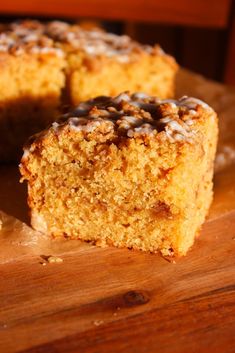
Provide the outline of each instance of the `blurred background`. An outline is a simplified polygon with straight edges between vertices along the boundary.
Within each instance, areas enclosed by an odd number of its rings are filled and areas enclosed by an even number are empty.
[[[117,34],[126,34],[143,43],[150,44],[159,43],[166,52],[174,56],[180,65],[199,73],[209,78],[235,86],[235,0],[106,0],[11,0],[5,3],[0,2],[0,18],[2,22],[23,18],[36,18],[42,20],[56,19],[82,23],[88,26],[97,25]]]

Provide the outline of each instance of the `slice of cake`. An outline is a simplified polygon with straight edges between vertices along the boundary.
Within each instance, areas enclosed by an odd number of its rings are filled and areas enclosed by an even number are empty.
[[[163,98],[173,97],[174,93],[174,81],[176,72],[178,67],[174,59],[170,56],[165,54],[158,45],[154,47],[142,45],[132,40],[126,35],[120,36],[103,31],[99,29],[87,30],[76,25],[72,25],[62,22],[51,22],[47,27],[46,33],[55,41],[56,45],[63,49],[66,52],[68,65],[66,70],[68,95],[70,98],[70,102],[74,105],[82,101],[98,95],[115,95],[122,91],[128,90],[132,92],[141,91]]]
[[[31,138],[25,149],[20,168],[23,180],[28,180],[28,201],[31,212],[31,223],[36,230],[47,233],[55,237],[67,237],[73,239],[81,239],[98,243],[144,250],[153,252],[160,251],[164,256],[177,255],[184,255],[192,245],[206,216],[212,200],[212,189],[213,163],[215,155],[218,131],[217,117],[215,113],[208,105],[197,99],[184,97],[179,100],[160,100],[142,93],[131,94],[123,93],[114,98],[99,97],[81,104],[71,113],[64,116],[60,123],[55,123],[47,130]]]
[[[64,54],[62,50],[54,47],[53,40],[43,34],[43,26],[35,22],[27,22],[19,28],[13,26],[0,34],[0,100],[0,161],[16,160],[20,155],[22,146],[26,139],[32,134],[44,128],[53,121],[58,113],[58,108],[60,104],[61,91],[65,84],[65,79],[63,71],[65,64]]]

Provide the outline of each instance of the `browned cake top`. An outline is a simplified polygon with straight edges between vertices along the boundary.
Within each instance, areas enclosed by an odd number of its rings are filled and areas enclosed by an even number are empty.
[[[25,21],[21,23],[16,22],[6,26],[4,31],[0,34],[0,53],[9,53],[17,56],[24,53],[37,54],[55,54],[59,56],[63,56],[64,54],[60,48],[56,48],[52,39],[45,35],[45,28],[42,24],[37,21]]]
[[[159,136],[165,140],[167,139],[170,143],[181,142],[192,142],[194,136],[196,132],[195,127],[195,122],[200,118],[203,111],[213,113],[212,108],[200,100],[195,98],[185,96],[178,100],[169,99],[161,100],[143,93],[136,93],[131,95],[125,92],[113,98],[105,96],[101,96],[91,100],[79,104],[76,109],[69,113],[64,115],[58,122],[54,122],[50,128],[32,137],[25,148],[26,154],[30,151],[30,144],[39,142],[51,133],[58,135],[63,132],[69,130],[87,137],[91,136],[95,139],[97,135],[100,141],[100,135],[105,136],[111,136],[131,138],[144,137],[152,138]]]
[[[63,50],[57,46],[61,44],[67,44],[73,49],[78,49],[83,51],[87,54],[91,56],[103,55],[107,57],[113,57],[117,60],[124,63],[129,61],[131,54],[138,54],[142,52],[145,52],[149,54],[166,55],[159,46],[153,47],[139,44],[126,35],[119,36],[99,29],[92,29],[88,30],[76,25],[71,25],[65,22],[55,21],[44,24],[37,21],[24,21],[20,22],[15,22],[5,26],[5,30],[0,35],[0,52],[9,52],[12,54],[18,55],[24,52],[37,53],[43,53],[54,52],[59,55],[63,55]]]
[[[134,41],[128,35],[117,35],[98,29],[91,29],[87,30],[77,25],[70,25],[66,22],[55,21],[48,24],[46,29],[46,33],[57,42],[68,43],[71,47],[82,50],[91,55],[104,55],[110,57],[117,57],[118,60],[123,62],[128,61],[130,53],[139,53],[144,51],[150,54],[155,52],[159,55],[164,55],[164,53],[159,46],[153,47],[145,45],[142,45]]]

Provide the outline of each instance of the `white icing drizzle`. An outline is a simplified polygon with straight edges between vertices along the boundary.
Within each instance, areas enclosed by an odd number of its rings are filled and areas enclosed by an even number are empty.
[[[128,128],[127,135],[129,137],[135,137],[139,135],[147,135],[151,136],[155,134],[157,134],[157,130],[153,128],[155,127],[154,126],[148,123],[144,123],[146,124],[142,124],[140,127],[136,127],[129,129]]]
[[[121,117],[121,120],[131,124],[131,125],[135,125],[134,126],[140,122],[141,122],[141,119],[139,119],[133,116],[125,116]]]
[[[132,96],[132,99],[136,100],[137,98],[137,100],[140,99],[140,100],[149,99],[150,97],[149,95],[143,92],[136,92],[138,93],[134,93]]]
[[[56,122],[53,122],[52,125],[52,129],[56,130],[59,126],[60,125]]]
[[[99,29],[93,29],[87,30],[77,25],[71,25],[65,22],[58,21],[54,21],[44,24],[37,21],[14,22],[6,26],[5,34],[9,39],[0,39],[0,52],[5,52],[10,51],[12,54],[19,55],[25,51],[36,54],[48,54],[53,53],[62,57],[64,51],[57,48],[61,43],[65,44],[69,44],[72,48],[82,50],[90,56],[97,56],[101,55],[113,58],[119,62],[124,64],[129,62],[132,55],[137,55],[141,52],[145,52],[151,55],[156,54],[162,56],[166,55],[162,49],[158,46],[153,47],[141,44],[132,40],[128,35],[118,35],[106,32]]]
[[[194,110],[198,105],[203,107],[203,108],[208,110],[212,110],[212,109],[208,104],[204,102],[199,99],[193,97],[183,96],[179,101],[181,106],[187,106],[187,108]]]
[[[116,60],[122,63],[127,63],[130,59],[130,53],[140,51],[144,51],[150,54],[157,50],[157,55],[166,55],[163,50],[159,47],[144,46],[132,40],[129,36],[125,35],[117,35],[112,33],[108,33],[99,29],[86,30],[77,25],[70,25],[64,22],[54,21],[49,23],[46,30],[46,33],[55,40],[61,42],[69,43],[72,47],[83,50],[88,54],[92,56],[99,55],[104,55],[108,57],[115,57]]]
[[[83,113],[84,118],[88,121],[87,128],[83,126],[82,130],[87,132],[91,129],[90,124],[95,128],[99,125],[93,123],[91,120],[93,113],[91,110],[96,105],[98,110],[96,113],[95,117],[98,117],[101,111],[103,120],[110,122],[119,129],[126,130],[128,137],[134,137],[141,134],[148,135],[152,135],[160,131],[165,131],[166,137],[172,142],[186,140],[190,142],[194,134],[193,128],[194,120],[198,116],[197,107],[201,106],[204,110],[213,111],[206,103],[198,99],[190,97],[183,97],[178,100],[160,100],[143,93],[136,93],[132,95],[124,92],[114,98],[106,97],[102,97],[82,103],[77,108],[75,111],[80,117]],[[138,117],[126,114],[123,110],[122,104],[127,104],[138,110],[134,114],[138,114],[139,110],[146,113],[150,113],[150,119],[146,116]],[[158,106],[162,105],[171,110],[170,111],[169,115],[160,118],[156,118]],[[187,112],[186,120],[181,120],[177,113],[180,108],[185,108]],[[111,111],[106,110],[108,107],[112,107]],[[72,121],[68,123],[70,125]]]
[[[125,92],[113,98],[103,96],[79,104],[74,111],[63,116],[61,121],[53,123],[51,128],[55,133],[59,135],[61,129],[68,128],[76,132],[88,134],[98,131],[105,134],[112,132],[120,134],[132,138],[145,135],[153,137],[162,131],[170,143],[181,143],[185,141],[191,143],[196,132],[194,128],[195,121],[201,116],[198,110],[198,106],[209,112],[213,112],[212,108],[205,103],[198,99],[190,97],[184,97],[178,100],[161,100],[142,93],[136,93],[132,95]],[[47,135],[50,131],[50,129],[36,135],[34,139],[29,142],[30,144]],[[24,157],[28,157],[27,146]]]
[[[8,52],[17,56],[22,54],[26,52],[32,54],[39,54],[43,55],[52,54],[62,57],[64,56],[63,51],[59,48],[53,47],[54,43],[50,38],[43,36],[38,32],[32,33],[27,29],[24,36],[20,31],[20,35],[15,34],[18,32],[6,32],[0,34],[0,52]]]
[[[28,157],[30,153],[30,150],[28,148],[24,148],[24,150],[22,158],[23,159],[29,158]]]
[[[172,120],[172,119],[166,123],[166,127],[165,128],[166,134],[170,141],[170,142],[181,141],[185,140],[190,141],[194,134],[194,131],[189,129],[189,126],[182,121],[180,120],[181,121]]]
[[[117,104],[121,103],[121,101],[129,102],[131,100],[130,96],[126,93],[122,93],[120,94],[114,98],[113,98],[112,102],[115,104]]]

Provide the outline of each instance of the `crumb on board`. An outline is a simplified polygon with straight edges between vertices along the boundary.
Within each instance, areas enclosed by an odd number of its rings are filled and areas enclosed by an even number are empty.
[[[113,314],[113,316],[117,316],[118,315],[118,311],[120,311],[120,307],[118,307],[120,306],[116,307],[116,310]]]
[[[59,257],[55,256],[51,256],[51,255],[49,256],[41,255],[41,257],[44,261],[45,262],[40,262],[44,267],[46,264],[47,263],[62,263],[63,261],[63,259]]]
[[[104,322],[103,320],[94,320],[93,323],[95,326],[99,326],[105,323]]]
[[[59,257],[54,256],[50,256],[48,259],[48,262],[51,263],[62,263],[63,261],[63,259]]]

